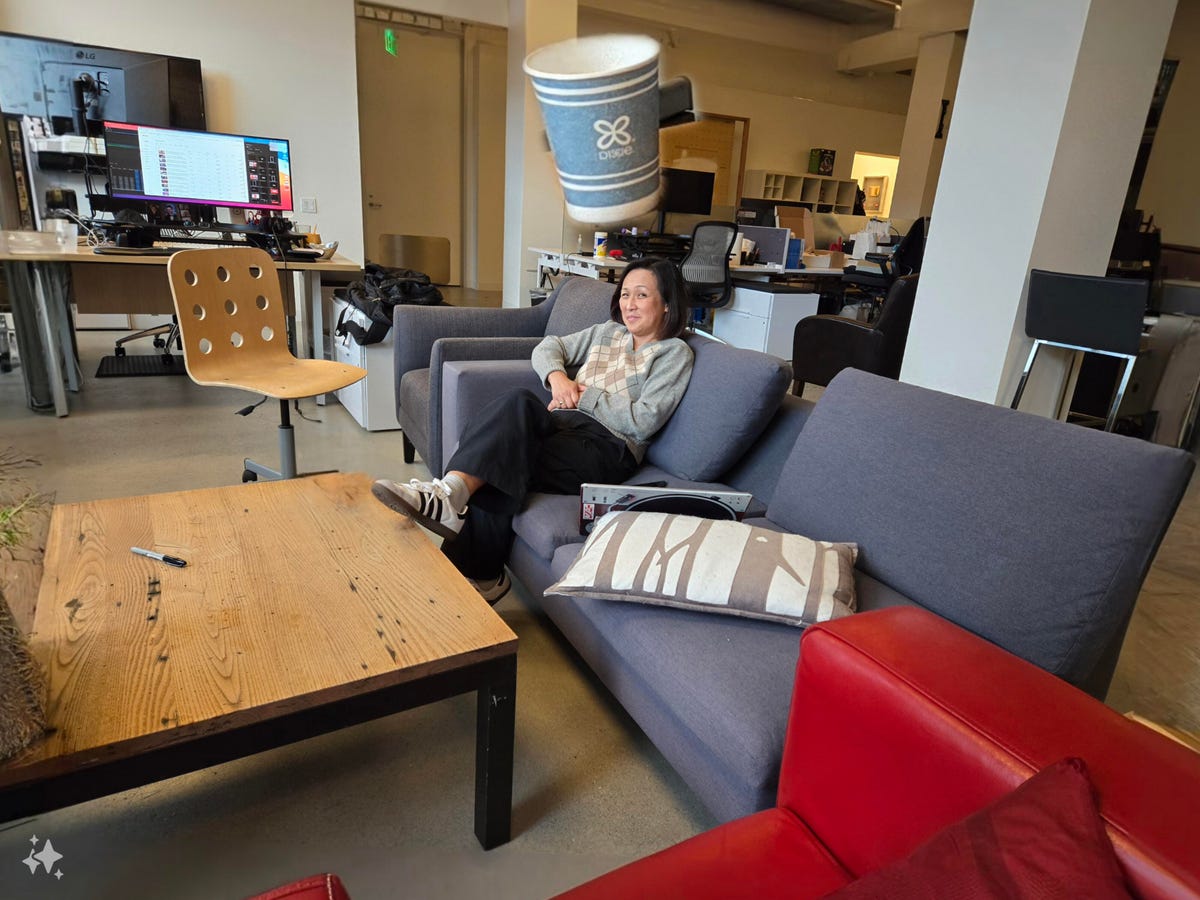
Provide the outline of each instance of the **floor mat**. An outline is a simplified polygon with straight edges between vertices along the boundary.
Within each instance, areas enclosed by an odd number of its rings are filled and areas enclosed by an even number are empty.
[[[144,355],[106,356],[101,359],[96,377],[156,376],[161,375],[187,375],[183,357],[177,355],[165,356],[161,354]]]

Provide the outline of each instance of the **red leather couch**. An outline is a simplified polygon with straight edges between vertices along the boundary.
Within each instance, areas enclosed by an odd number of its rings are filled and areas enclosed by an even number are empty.
[[[562,894],[568,898],[802,898],[823,896],[860,876],[903,859],[940,830],[1004,796],[1035,773],[1066,757],[1082,757],[1099,798],[1100,813],[1131,892],[1142,898],[1200,898],[1200,755],[1118,714],[1063,681],[921,609],[893,608],[849,617],[807,630],[803,638],[776,807],[726,824]]]

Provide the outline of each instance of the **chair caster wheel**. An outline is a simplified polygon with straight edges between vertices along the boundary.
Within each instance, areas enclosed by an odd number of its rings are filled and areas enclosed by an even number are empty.
[[[248,469],[245,469],[242,474],[242,483],[255,482],[258,480],[258,474]]]
[[[153,346],[157,349],[163,349],[167,346],[165,341],[160,338],[155,338],[153,341]]]
[[[114,348],[114,355],[118,357],[126,357],[126,350],[123,346],[118,346]]]

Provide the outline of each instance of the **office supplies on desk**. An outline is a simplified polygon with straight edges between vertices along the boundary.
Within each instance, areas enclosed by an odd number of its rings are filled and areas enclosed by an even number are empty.
[[[137,547],[131,547],[131,552],[137,555],[163,562],[171,566],[178,568],[182,568],[188,565],[187,561],[181,558],[167,555]]]
[[[755,226],[741,226],[740,230],[743,238],[752,240],[757,250],[757,262],[764,264],[773,264],[782,268],[786,262],[790,237],[790,231],[786,228],[775,228]]]

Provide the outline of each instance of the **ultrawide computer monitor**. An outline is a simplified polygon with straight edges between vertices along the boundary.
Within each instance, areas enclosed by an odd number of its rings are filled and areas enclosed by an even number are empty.
[[[206,204],[281,212],[293,210],[289,144],[288,140],[148,126],[117,122],[104,122],[110,188],[113,197],[167,204]]]

